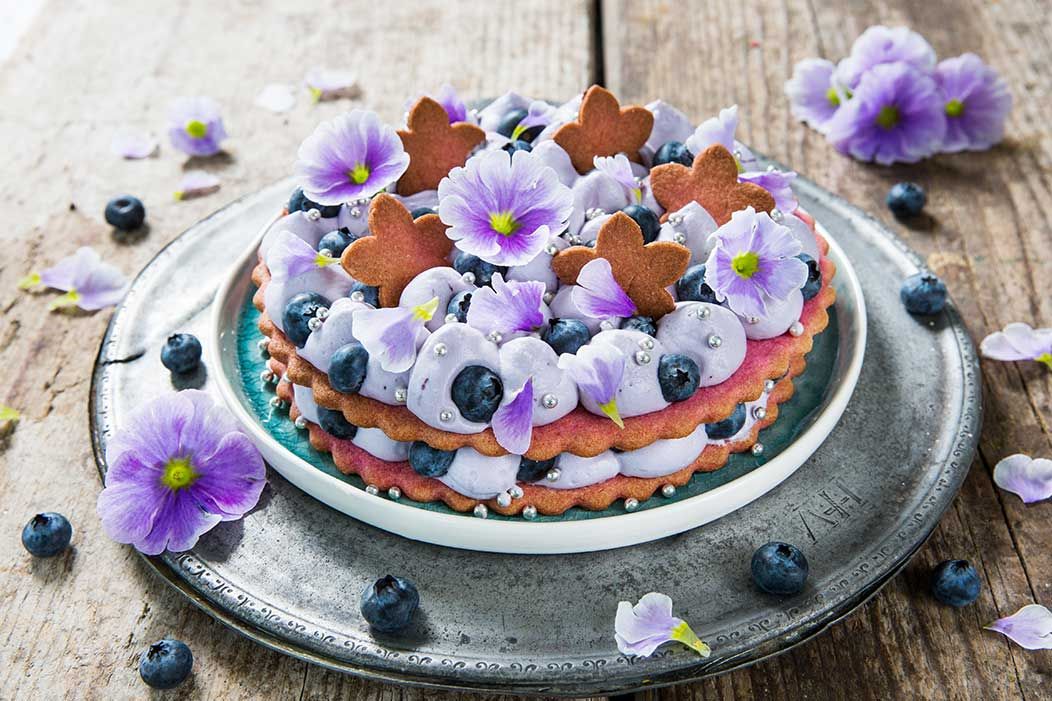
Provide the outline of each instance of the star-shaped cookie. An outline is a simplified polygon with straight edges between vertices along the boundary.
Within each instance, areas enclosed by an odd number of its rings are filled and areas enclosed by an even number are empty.
[[[685,246],[668,241],[654,242],[645,245],[640,227],[626,214],[618,212],[603,224],[598,233],[595,248],[573,246],[558,253],[552,260],[552,267],[563,284],[574,284],[581,269],[589,262],[600,257],[609,260],[614,278],[635,304],[639,314],[657,319],[675,308],[675,302],[665,288],[674,283],[685,273],[692,253]]]
[[[397,192],[402,195],[410,195],[421,191],[436,189],[439,183],[453,168],[464,164],[476,146],[485,141],[485,132],[477,126],[464,122],[450,124],[448,114],[439,103],[428,97],[422,97],[412,106],[407,119],[407,129],[397,132],[410,159],[409,166],[397,183]]]
[[[713,144],[697,155],[689,168],[679,163],[670,163],[654,167],[650,173],[650,186],[655,198],[668,213],[677,211],[692,201],[697,202],[711,215],[718,225],[726,223],[733,213],[751,206],[757,211],[771,212],[776,206],[772,194],[756,184],[738,181],[738,166],[734,157],[723,145]]]
[[[593,84],[585,94],[581,103],[577,120],[563,125],[555,132],[553,138],[569,155],[576,170],[582,174],[594,169],[594,156],[611,156],[623,152],[631,161],[640,162],[639,150],[644,145],[652,130],[654,118],[650,111],[640,106],[621,107],[616,97],[609,91]]]
[[[446,228],[437,214],[427,214],[414,220],[408,210],[395,198],[388,194],[381,194],[373,199],[368,216],[368,227],[372,235],[359,238],[346,249],[341,258],[341,264],[348,273],[357,280],[379,288],[379,300],[382,307],[397,307],[403,289],[419,273],[434,267],[449,267],[448,257],[454,243],[445,235]]]

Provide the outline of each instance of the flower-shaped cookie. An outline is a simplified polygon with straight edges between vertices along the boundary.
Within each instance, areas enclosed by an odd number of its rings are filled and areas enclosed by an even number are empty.
[[[650,185],[655,198],[667,212],[675,212],[692,201],[697,202],[711,215],[718,225],[726,223],[733,213],[751,206],[758,212],[771,212],[775,207],[774,197],[760,186],[749,182],[739,182],[737,161],[723,145],[713,144],[697,155],[690,168],[678,163],[669,163],[652,168],[650,175]]]
[[[577,120],[562,125],[552,137],[569,155],[576,170],[582,174],[594,169],[594,156],[613,156],[622,152],[632,161],[640,162],[639,150],[643,147],[652,130],[654,118],[652,113],[644,107],[632,106],[622,108],[614,95],[604,88],[593,85],[586,93],[581,103]]]
[[[421,97],[408,113],[407,128],[397,132],[410,159],[409,167],[398,181],[397,192],[402,195],[410,195],[421,191],[436,189],[439,183],[453,168],[464,164],[474,149],[485,140],[485,132],[477,126],[466,122],[450,123],[448,114],[441,104],[428,97]]]
[[[675,302],[665,288],[677,281],[685,272],[690,260],[690,250],[679,244],[667,241],[654,242],[644,245],[644,238],[638,225],[626,214],[620,212],[615,214],[600,228],[595,247],[574,246],[561,251],[552,259],[552,267],[564,284],[575,284],[582,267],[600,257],[609,262],[615,280],[631,299],[640,315],[658,318],[675,309]]]
[[[445,226],[436,214],[427,214],[414,220],[408,210],[390,194],[379,194],[372,202],[368,217],[368,227],[373,235],[359,238],[346,249],[341,259],[342,266],[356,280],[379,288],[379,300],[382,307],[398,306],[401,294],[406,285],[420,273],[431,268],[449,266],[447,258],[454,244],[445,234]]]

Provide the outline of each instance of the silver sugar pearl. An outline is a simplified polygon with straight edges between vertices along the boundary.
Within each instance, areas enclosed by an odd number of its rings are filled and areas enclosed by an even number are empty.
[[[441,357],[446,355],[448,351],[446,344],[440,342],[434,345],[433,350],[434,355]]]
[[[765,419],[767,415],[767,411],[765,407],[761,406],[755,406],[752,411],[753,417],[758,421]]]
[[[675,227],[679,225],[683,222],[683,214],[675,213],[668,216],[668,223]]]
[[[500,344],[502,342],[503,338],[502,334],[497,331],[491,331],[487,336],[488,340],[496,344]]]
[[[707,307],[699,304],[696,308],[696,317],[700,320],[704,320],[708,318],[711,314],[711,310]]]
[[[354,290],[350,295],[350,299],[355,302],[364,302],[365,299],[364,292],[360,290]]]
[[[302,430],[307,428],[307,421],[303,415],[295,417],[297,418],[294,421],[294,426],[298,429]]]
[[[441,411],[439,415],[439,420],[445,423],[452,421],[454,417],[453,412],[447,409]]]
[[[458,318],[456,314],[451,313],[446,315],[444,319],[445,323],[458,323]]]
[[[321,211],[315,208],[311,208],[306,213],[306,218],[311,221],[318,221],[321,217]]]
[[[555,244],[548,244],[545,249],[545,251],[548,255],[555,256],[559,251],[559,247]]]
[[[737,149],[733,151],[733,155],[736,161],[740,161],[742,157],[742,153],[741,151]]]
[[[329,308],[325,307],[319,307],[315,313],[315,318],[319,319],[323,321],[329,317],[330,312]]]
[[[366,486],[365,491],[369,494],[373,496],[377,496],[379,494],[379,490],[377,486],[371,484]]]
[[[396,402],[402,404],[406,403],[407,399],[407,389],[402,387],[397,387],[394,392],[394,398]]]
[[[751,448],[751,452],[754,456],[758,456],[762,455],[764,451],[764,447],[762,443],[757,442],[753,444]]]
[[[645,338],[639,342],[639,346],[644,350],[654,350],[654,340],[651,338]]]
[[[754,325],[758,324],[760,320],[758,317],[754,316],[748,316],[747,321],[750,325]]]
[[[291,383],[291,379],[288,374],[287,372],[286,372],[281,375],[280,381],[286,383]]]
[[[676,233],[673,238],[674,238],[674,242],[681,245],[686,243],[686,236],[681,233]]]
[[[590,208],[586,211],[585,218],[590,220],[595,219],[604,214],[603,210],[599,208]]]
[[[497,504],[502,508],[506,508],[510,506],[512,502],[512,496],[506,492],[497,495],[496,500]]]
[[[469,271],[462,274],[462,281],[467,284],[474,284],[476,279],[475,273]]]
[[[643,350],[635,351],[634,358],[635,362],[639,365],[648,365],[651,361],[651,356],[648,352]]]
[[[541,398],[541,403],[544,408],[549,409],[554,409],[558,404],[558,398],[554,394],[550,393],[545,393]]]
[[[270,370],[263,370],[260,375],[260,379],[265,383],[271,384],[276,382],[276,375]]]
[[[352,207],[350,210],[350,216],[354,218],[360,218],[362,214],[360,207]]]
[[[634,511],[638,508],[639,504],[638,500],[634,498],[629,498],[625,500],[624,505],[625,510],[630,512]]]
[[[531,505],[528,505],[523,508],[522,513],[523,518],[529,520],[534,520],[537,516],[537,510],[535,506]]]
[[[774,390],[776,383],[774,379],[767,379],[764,384],[764,391],[768,393]]]
[[[777,171],[776,167],[772,164],[769,164],[766,168],[767,173],[768,172],[775,172]]]
[[[280,397],[274,396],[269,401],[270,406],[275,409],[281,409],[285,408],[286,404]]]
[[[308,320],[307,326],[310,331],[316,331],[321,328],[323,324],[323,320],[317,317],[313,317]]]
[[[328,248],[324,248],[318,250],[319,256],[329,258],[333,257],[332,251]]]
[[[257,343],[257,347],[259,351],[263,352],[267,352],[269,347],[269,338],[261,338]]]
[[[722,338],[716,334],[712,334],[707,338],[707,343],[710,348],[715,349],[721,347],[722,343]]]
[[[579,245],[581,242],[581,237],[577,235],[570,235],[568,238],[568,242],[573,245]]]
[[[599,327],[602,330],[612,330],[615,328],[613,322],[607,319],[605,319],[600,322]]]
[[[550,304],[554,298],[554,294],[551,292],[545,292],[542,297],[545,304]]]
[[[556,467],[548,471],[545,478],[548,482],[557,482],[561,475],[561,470]]]
[[[524,493],[523,489],[518,485],[514,485],[507,491],[513,499],[518,499],[523,497]]]
[[[770,214],[771,219],[776,222],[781,222],[784,217],[783,213],[779,210],[775,208]]]
[[[402,494],[400,488],[396,486],[393,486],[388,489],[387,494],[389,498],[393,500],[397,500],[401,498]]]
[[[484,519],[488,517],[488,509],[485,504],[480,503],[475,506],[473,511],[473,515],[478,518]]]
[[[794,337],[798,337],[802,335],[804,331],[803,325],[798,321],[794,321],[789,328],[790,335]]]
[[[669,498],[673,497],[676,493],[676,489],[675,485],[671,484],[667,484],[662,487],[661,492],[664,497]]]

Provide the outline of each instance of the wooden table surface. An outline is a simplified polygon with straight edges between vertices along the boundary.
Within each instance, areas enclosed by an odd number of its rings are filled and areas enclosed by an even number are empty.
[[[212,621],[151,574],[131,549],[106,540],[94,511],[99,484],[90,448],[87,405],[91,369],[109,314],[49,314],[46,297],[17,292],[16,280],[87,244],[132,275],[166,243],[216,207],[289,174],[298,144],[317,122],[349,107],[347,102],[311,105],[303,98],[289,114],[275,115],[252,104],[264,83],[299,80],[311,65],[354,68],[363,88],[361,103],[398,122],[408,96],[450,80],[467,97],[493,96],[511,87],[524,94],[563,100],[599,81],[628,101],[668,98],[698,122],[733,102],[742,108],[741,139],[859,205],[894,228],[945,278],[975,339],[1012,321],[1052,326],[1052,182],[1052,12],[1040,0],[868,0],[697,0],[476,2],[330,0],[255,2],[32,1],[13,13],[31,21],[5,57],[0,40],[0,124],[6,156],[0,179],[0,367],[4,368],[0,402],[21,409],[25,418],[0,445],[0,699],[148,697],[135,669],[141,649],[169,634],[188,642],[196,657],[194,678],[169,697],[192,699],[289,699],[444,697],[448,695],[372,683],[320,669],[263,649]],[[931,539],[911,564],[869,603],[819,638],[773,660],[698,684],[648,692],[642,698],[744,699],[1052,698],[1052,652],[1026,652],[981,626],[1030,602],[1052,602],[1052,548],[1048,547],[1052,503],[1025,506],[991,482],[992,465],[1014,451],[1047,456],[1052,452],[1052,374],[1038,366],[983,362],[986,419],[979,453],[964,488]],[[1016,102],[1004,144],[986,153],[937,157],[919,165],[888,168],[863,165],[836,154],[822,137],[792,120],[782,87],[796,61],[809,56],[842,57],[861,30],[874,23],[908,24],[928,37],[941,58],[975,50],[1007,78]],[[180,204],[171,197],[185,162],[164,143],[160,158],[124,162],[108,154],[110,135],[122,125],[162,131],[169,99],[181,94],[210,94],[222,104],[230,133],[229,158],[203,164],[224,182],[220,194]],[[970,558],[984,579],[981,598],[963,611],[940,606],[926,592],[932,565],[950,557]],[[74,549],[52,561],[33,561],[17,539],[24,521],[42,509],[64,512],[75,526]],[[882,204],[889,185],[904,178],[919,182],[929,191],[929,224],[910,231],[892,220]],[[101,217],[106,199],[126,191],[142,197],[148,210],[149,232],[133,241],[117,241]],[[0,8],[0,24],[13,25]]]

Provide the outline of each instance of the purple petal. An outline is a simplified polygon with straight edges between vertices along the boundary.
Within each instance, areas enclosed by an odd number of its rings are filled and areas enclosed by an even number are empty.
[[[602,405],[614,400],[624,374],[625,358],[617,348],[610,344],[589,344],[580,348],[576,354],[562,354],[557,365],[569,373],[580,389],[591,397],[597,404]]]
[[[60,260],[53,266],[44,270],[40,274],[40,282],[46,286],[57,290],[68,291],[75,289],[83,275],[83,271],[89,270],[101,264],[101,259],[95,250],[89,247],[81,247],[73,254]]]
[[[1052,328],[1034,329],[1024,323],[1015,322],[1007,325],[1003,331],[995,332],[989,335],[981,342],[980,349],[982,355],[989,358],[1005,361],[1034,360],[1043,354],[1052,352]]]
[[[636,305],[620,286],[612,274],[611,264],[605,258],[596,258],[582,267],[571,293],[573,303],[582,313],[592,318],[603,319],[633,316],[636,312]]]
[[[268,250],[266,257],[267,265],[275,279],[287,279],[296,277],[317,268],[318,252],[308,243],[290,232],[281,231]]]
[[[495,273],[492,280],[492,287],[482,287],[474,291],[466,320],[468,325],[486,334],[496,331],[503,334],[518,332],[530,332],[540,327],[545,320],[541,307],[545,290],[544,283],[537,281],[520,282],[516,281],[505,282],[501,273]]]
[[[798,176],[795,172],[787,171],[768,170],[766,171],[753,171],[741,173],[738,177],[740,181],[756,184],[768,191],[774,197],[777,210],[787,213],[797,210],[798,202],[791,188],[790,182]]]
[[[538,126],[546,126],[551,123],[557,108],[542,100],[535,100],[529,104],[527,115],[517,124],[516,131],[520,132]]]
[[[247,437],[240,433],[227,433],[222,439],[215,453],[201,463],[201,476],[189,489],[196,499],[205,505],[210,512],[220,515],[223,520],[236,520],[253,507],[258,501],[265,483],[265,466],[258,451]]]
[[[630,162],[624,154],[618,154],[611,157],[594,156],[593,161],[595,168],[607,174],[621,185],[632,201],[638,202],[641,197],[641,185],[634,175]]]
[[[849,56],[840,62],[836,70],[835,80],[853,90],[859,84],[865,73],[878,65],[899,62],[909,66],[923,73],[931,72],[935,65],[936,56],[933,48],[920,34],[905,27],[890,28],[882,25],[875,25],[866,29],[854,42]]]
[[[111,150],[114,154],[126,159],[141,159],[150,157],[156,153],[158,148],[158,142],[147,132],[129,129],[125,129],[116,133],[111,142]]]
[[[688,149],[694,154],[699,154],[711,145],[720,144],[732,153],[736,150],[735,134],[739,121],[737,105],[733,105],[720,111],[718,116],[709,119],[701,123],[685,143]]]
[[[255,102],[256,105],[274,113],[283,113],[289,111],[294,107],[296,100],[295,93],[290,85],[282,83],[272,83],[265,86],[256,97]]]
[[[468,120],[468,112],[465,102],[459,98],[454,87],[448,83],[444,83],[440,88],[437,94],[434,98],[445,110],[449,118],[450,123],[464,122]]]
[[[1023,607],[1013,615],[999,619],[990,624],[986,628],[1003,634],[1027,650],[1052,649],[1052,613],[1045,607],[1034,603]]]
[[[650,656],[661,644],[672,640],[672,630],[682,621],[672,615],[672,600],[667,595],[652,592],[643,596],[634,607],[627,601],[619,602],[615,620],[615,639],[620,651],[627,655]]]
[[[156,515],[160,508],[166,490],[159,480],[160,472],[140,462],[136,456],[130,453],[124,453],[114,461],[109,461],[111,474],[107,474],[106,485],[98,497],[96,510],[107,536],[120,543],[134,544],[146,537],[152,529]],[[118,481],[112,478],[112,470],[117,465],[122,472],[133,473],[139,471],[156,474],[156,479],[126,479]]]
[[[499,444],[511,454],[520,455],[524,454],[529,448],[532,436],[533,390],[532,378],[527,378],[522,388],[517,391],[511,398],[499,407],[492,417],[492,427],[495,438]]]
[[[214,193],[220,189],[220,181],[218,177],[205,171],[197,170],[191,170],[185,172],[181,179],[175,195],[175,200],[185,200]]]
[[[72,255],[60,261],[54,266],[41,272],[40,279],[46,286],[75,294],[72,298],[81,309],[92,311],[115,305],[125,294],[127,287],[127,281],[123,274],[115,267],[102,261],[94,250],[88,247],[82,247]]]
[[[353,73],[348,71],[316,67],[308,71],[305,77],[305,82],[315,101],[333,100],[341,98],[354,98],[360,96],[361,90]]]
[[[386,372],[399,373],[410,369],[415,361],[419,338],[424,328],[425,321],[415,317],[411,309],[398,307],[396,308],[361,309],[354,312],[353,325],[357,339],[365,348],[371,358],[375,357]]]
[[[156,555],[166,550],[177,552],[189,550],[197,543],[199,537],[223,520],[220,515],[209,513],[196,501],[188,491],[184,490],[178,492],[166,491],[162,499],[160,508],[155,515],[153,527],[147,535],[131,544],[146,555]]]
[[[1035,459],[1023,454],[1017,454],[1005,458],[998,462],[994,469],[993,478],[997,486],[1020,497],[1024,503],[1032,503],[1052,497],[1052,460],[1040,458]]]
[[[790,101],[792,114],[816,130],[822,132],[833,115],[846,97],[835,90],[832,81],[834,66],[828,59],[808,58],[797,63],[791,78],[785,85],[785,91]]]

